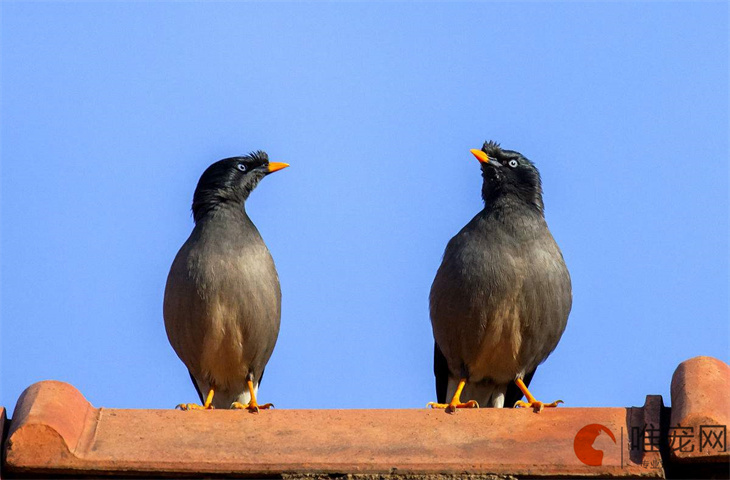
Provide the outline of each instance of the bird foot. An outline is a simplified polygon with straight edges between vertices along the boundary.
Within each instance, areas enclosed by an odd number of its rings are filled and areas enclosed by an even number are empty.
[[[181,404],[177,404],[176,408],[184,411],[195,410],[211,410],[215,408],[211,405],[206,406],[197,404],[188,403],[185,403]]]
[[[434,409],[444,409],[448,413],[454,413],[457,408],[479,408],[478,402],[474,400],[470,400],[464,403],[457,402],[453,402],[448,404],[442,404],[434,402],[429,402],[426,407],[430,407]]]
[[[521,407],[526,408],[532,408],[535,413],[539,413],[545,408],[552,408],[557,407],[560,403],[564,403],[561,399],[548,404],[535,400],[531,402],[525,402],[520,400],[515,403],[515,408]]]
[[[269,409],[274,407],[273,403],[268,403],[260,405],[255,402],[251,402],[248,404],[243,404],[238,402],[234,402],[231,404],[231,408],[236,409],[246,409],[250,411],[248,412],[254,413],[258,413],[260,409]]]

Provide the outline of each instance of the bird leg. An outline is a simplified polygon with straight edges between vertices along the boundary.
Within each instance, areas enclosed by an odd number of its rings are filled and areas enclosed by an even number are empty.
[[[556,407],[561,403],[565,403],[561,400],[546,404],[535,399],[529,391],[527,387],[521,378],[517,378],[515,382],[518,387],[526,397],[527,403],[520,400],[515,403],[515,408],[520,407],[528,407],[533,408],[534,412],[539,413],[545,408]]]
[[[470,400],[465,403],[461,403],[460,396],[464,387],[466,383],[466,379],[462,378],[459,383],[459,384],[451,401],[449,404],[441,404],[434,402],[430,402],[426,405],[432,408],[444,408],[447,413],[451,413],[455,412],[457,408],[479,408],[478,403],[474,400]]]
[[[180,404],[175,407],[184,410],[205,410],[214,409],[212,402],[214,394],[214,389],[212,386],[206,398],[204,405],[192,404],[193,403],[184,404]]]
[[[244,405],[238,402],[233,402],[230,408],[239,409],[246,409],[253,413],[253,412],[257,412],[261,409],[268,409],[274,406],[272,403],[268,403],[261,405],[257,403],[252,380],[249,379],[247,382],[249,390],[251,397],[249,403]]]

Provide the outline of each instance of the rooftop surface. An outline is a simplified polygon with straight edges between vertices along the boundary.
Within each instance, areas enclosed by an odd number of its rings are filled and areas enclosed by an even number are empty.
[[[73,385],[47,380],[30,386],[19,398],[11,421],[6,422],[2,478],[50,476],[90,477],[101,476],[130,477],[210,476],[331,478],[349,475],[380,478],[520,478],[597,478],[688,478],[703,477],[727,478],[730,474],[726,441],[730,412],[730,366],[712,357],[697,357],[680,364],[671,380],[672,409],[664,407],[661,396],[648,395],[643,407],[613,408],[556,408],[537,413],[524,409],[465,409],[453,414],[431,409],[373,410],[268,410],[255,413],[237,410],[194,411],[109,409],[93,407]]]

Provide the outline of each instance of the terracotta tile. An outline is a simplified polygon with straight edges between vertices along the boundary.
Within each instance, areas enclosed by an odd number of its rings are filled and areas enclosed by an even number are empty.
[[[367,474],[506,474],[528,476],[569,476],[661,477],[664,473],[657,453],[630,450],[629,433],[649,423],[660,424],[656,397],[643,408],[556,408],[536,414],[529,410],[501,409],[461,410],[453,415],[431,409],[391,410],[273,410],[252,414],[245,411],[222,410],[202,411],[95,409],[69,384],[48,381],[30,386],[19,399],[6,448],[7,468],[14,472],[41,473],[141,475],[208,474],[257,475],[338,473]],[[584,464],[575,452],[592,453],[591,444],[604,451],[599,465]]]
[[[671,396],[672,404],[671,423],[668,436],[672,458],[678,461],[709,461],[726,462],[730,460],[730,453],[727,448],[727,437],[730,424],[730,366],[714,357],[700,356],[688,360],[680,364],[674,373],[671,384]]]

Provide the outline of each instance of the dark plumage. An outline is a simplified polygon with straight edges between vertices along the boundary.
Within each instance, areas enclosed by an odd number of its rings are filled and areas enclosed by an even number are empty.
[[[537,367],[555,348],[565,328],[572,301],[570,277],[561,253],[544,220],[541,179],[533,163],[516,151],[504,150],[495,142],[486,142],[481,150],[471,151],[480,161],[483,179],[482,196],[486,206],[448,244],[431,289],[430,310],[435,343],[434,368],[439,406],[452,410],[457,407],[475,406],[474,402],[462,404],[457,392],[460,382],[464,381],[463,396],[484,407],[515,406],[525,392],[529,405],[540,411],[545,405],[530,396],[527,387]]]
[[[245,202],[252,191],[264,176],[289,165],[269,162],[267,154],[259,151],[246,156],[223,159],[209,166],[202,175],[195,191],[192,208],[196,226],[178,253],[171,267],[167,282],[163,309],[166,329],[171,345],[187,367],[204,405],[182,404],[180,408],[240,408],[259,409],[254,396],[277,339],[280,324],[281,296],[277,272],[272,258],[258,231],[246,213]]]

